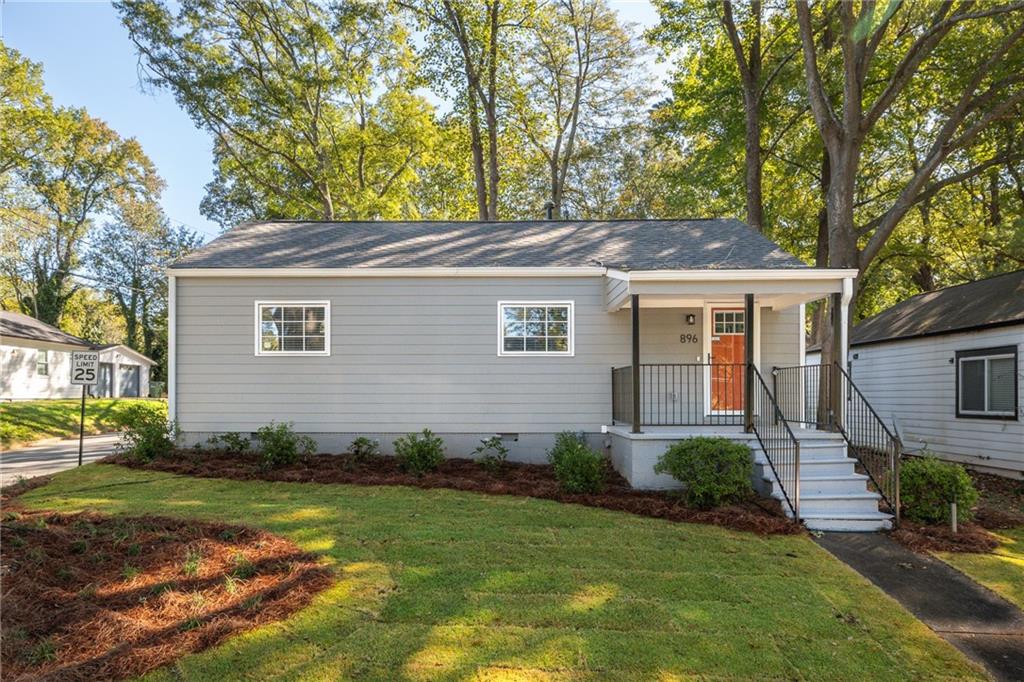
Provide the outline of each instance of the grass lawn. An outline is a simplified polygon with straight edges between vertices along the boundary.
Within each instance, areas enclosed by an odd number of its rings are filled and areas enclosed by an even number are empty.
[[[37,440],[54,437],[69,437],[78,435],[81,399],[62,400],[17,401],[0,404],[0,445],[6,448],[16,444],[30,443]],[[161,400],[135,399],[90,399],[86,401],[85,431],[87,435],[102,433],[114,430],[117,417],[130,405],[142,402],[156,410],[166,412],[166,402]]]
[[[952,553],[939,553],[941,558],[976,581],[984,585],[1024,609],[1024,527],[1014,529],[990,531],[1000,539],[1000,545],[992,554]]]
[[[189,478],[104,465],[90,465],[58,474],[50,485],[27,492],[21,500],[29,507],[128,514],[151,513],[255,525],[291,539],[304,549],[320,553],[336,566],[340,580],[304,610],[282,623],[262,627],[152,675],[156,679],[612,679],[747,678],[770,679],[983,679],[980,670],[876,588],[802,536],[760,537],[710,526],[676,523],[542,500],[431,489],[255,482]]]

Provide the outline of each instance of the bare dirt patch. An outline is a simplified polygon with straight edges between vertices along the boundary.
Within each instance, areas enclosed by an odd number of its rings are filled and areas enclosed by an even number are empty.
[[[262,467],[255,457],[214,451],[181,450],[173,456],[142,464],[122,455],[109,456],[103,462],[193,476],[231,479],[371,485],[399,485],[423,488],[444,488],[490,494],[525,496],[603,508],[674,521],[702,523],[762,534],[793,534],[802,532],[801,527],[787,519],[776,501],[753,497],[745,502],[710,510],[688,508],[677,495],[662,492],[634,490],[617,472],[609,470],[604,491],[599,494],[568,494],[561,490],[550,466],[507,462],[499,471],[491,472],[473,460],[454,458],[444,460],[438,470],[419,477],[402,471],[393,457],[376,456],[358,460],[350,455],[317,455],[304,457],[294,464],[272,469]]]
[[[91,513],[69,514],[15,511],[6,504],[1,529],[0,575],[3,579],[2,639],[0,654],[5,680],[73,680],[118,679],[137,676],[168,663],[185,654],[211,647],[229,636],[283,618],[306,605],[333,581],[331,570],[288,540],[257,530],[223,524],[154,517],[112,517]]]

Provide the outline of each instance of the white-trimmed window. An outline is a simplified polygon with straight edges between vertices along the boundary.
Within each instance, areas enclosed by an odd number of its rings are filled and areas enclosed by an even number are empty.
[[[716,335],[723,335],[744,334],[745,314],[744,310],[716,310],[714,313],[714,328],[713,333]]]
[[[46,350],[37,350],[36,355],[36,374],[42,376],[48,376],[49,372],[48,351]]]
[[[256,301],[256,355],[268,356],[309,355],[330,355],[330,303],[325,301],[298,302],[284,301]]]
[[[957,378],[957,417],[1016,419],[1018,402],[1017,373],[1017,349],[1015,345],[995,348],[960,351],[956,352]]]
[[[574,351],[574,319],[572,301],[544,301],[518,302],[498,302],[498,355],[503,356],[572,356]]]

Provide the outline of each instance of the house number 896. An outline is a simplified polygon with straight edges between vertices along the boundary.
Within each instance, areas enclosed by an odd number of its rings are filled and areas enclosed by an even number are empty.
[[[680,342],[684,344],[689,343],[697,343],[698,339],[697,335],[688,333],[689,334],[681,334],[679,338]]]

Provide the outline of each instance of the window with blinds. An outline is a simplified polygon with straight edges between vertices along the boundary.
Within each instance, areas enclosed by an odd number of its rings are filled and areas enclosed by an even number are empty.
[[[256,309],[256,355],[330,355],[330,335],[329,302],[257,302]]]
[[[997,348],[958,351],[956,355],[957,377],[957,416],[1016,419],[1018,410],[1017,351],[1015,345]]]

